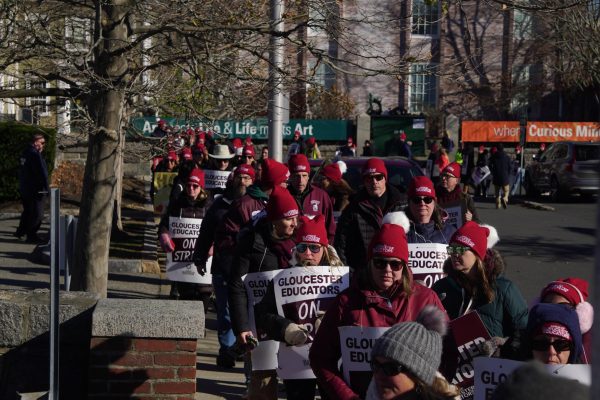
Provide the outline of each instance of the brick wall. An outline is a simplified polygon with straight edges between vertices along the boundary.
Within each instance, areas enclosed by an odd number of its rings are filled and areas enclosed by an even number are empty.
[[[196,339],[183,340],[179,339],[151,339],[116,336],[117,337],[92,337],[90,345],[90,359],[88,399],[113,399],[117,398],[192,400],[196,391]]]

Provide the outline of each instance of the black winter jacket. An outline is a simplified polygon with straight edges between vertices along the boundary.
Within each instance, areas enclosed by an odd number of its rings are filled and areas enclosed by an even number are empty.
[[[271,223],[263,219],[258,222],[254,229],[249,230],[240,236],[232,266],[231,276],[229,282],[229,302],[233,332],[237,335],[250,329],[248,318],[248,299],[242,277],[248,273],[275,270],[289,267],[289,262],[294,242],[290,239],[275,242],[271,235]]]
[[[349,205],[345,208],[338,222],[334,245],[342,261],[347,265],[356,271],[366,267],[367,263],[368,246],[375,233],[380,229],[383,216],[388,212],[401,211],[407,204],[406,195],[401,193],[394,187],[388,184],[386,187],[387,198],[387,202],[383,210],[381,210],[369,201],[369,196],[366,189],[362,188],[351,200]]]
[[[502,150],[498,150],[490,159],[490,169],[492,176],[492,180],[493,184],[499,186],[508,185],[512,168],[512,163],[510,159],[506,153]]]

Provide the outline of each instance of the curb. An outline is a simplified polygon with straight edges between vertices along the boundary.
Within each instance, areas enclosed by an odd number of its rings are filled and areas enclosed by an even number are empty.
[[[530,201],[523,201],[522,204],[525,207],[538,210],[547,211],[557,211],[554,207],[546,205],[541,203]]]

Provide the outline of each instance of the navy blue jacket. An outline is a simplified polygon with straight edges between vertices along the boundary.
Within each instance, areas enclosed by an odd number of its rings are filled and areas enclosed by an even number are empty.
[[[19,180],[19,189],[21,196],[25,197],[44,196],[38,192],[49,192],[48,173],[46,163],[40,152],[37,151],[31,143],[23,152],[20,157]]]

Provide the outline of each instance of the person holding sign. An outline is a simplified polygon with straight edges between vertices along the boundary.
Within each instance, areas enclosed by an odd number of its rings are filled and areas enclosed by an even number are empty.
[[[492,249],[499,239],[496,229],[490,226],[481,226],[475,222],[469,221],[456,231],[452,237],[448,249],[449,257],[444,264],[444,271],[448,276],[434,283],[433,290],[439,295],[446,310],[451,319],[455,319],[473,310],[477,311],[489,333],[493,337],[511,337],[518,331],[525,328],[527,324],[528,311],[527,306],[519,290],[512,282],[501,275],[504,271],[504,263],[499,253]]]
[[[250,273],[270,271],[289,267],[293,248],[295,244],[292,238],[296,227],[299,210],[295,200],[287,190],[281,187],[275,187],[270,195],[266,208],[266,218],[261,218],[252,229],[241,235],[236,248],[236,253],[232,266],[232,273],[229,282],[229,300],[233,330],[237,337],[238,342],[242,345],[249,345],[254,338],[261,339],[260,335],[252,332],[248,316],[248,295],[242,277]],[[264,399],[277,399],[277,377],[274,369],[259,371],[252,371],[248,391],[249,399],[257,398]]]
[[[461,167],[458,163],[454,162],[448,165],[440,174],[440,182],[435,188],[438,205],[445,209],[449,216],[451,223],[458,227],[462,226],[464,222],[471,221],[479,222],[479,218],[477,212],[474,202],[471,196],[463,191],[460,186],[461,171]]]
[[[323,216],[318,216],[311,220],[306,217],[301,217],[300,224],[295,233],[295,245],[290,265],[300,267],[333,266],[343,266],[334,248],[328,244],[327,234]],[[257,328],[265,331],[270,338],[291,346],[301,346],[307,342],[314,328],[298,324],[278,313],[274,284],[270,283],[264,298],[256,307],[256,320]],[[314,399],[316,384],[316,379],[283,379],[288,400],[305,400]],[[316,291],[312,303],[319,297],[321,308],[326,301]],[[324,282],[321,287],[326,288]]]
[[[364,398],[372,375],[369,363],[372,344],[386,329],[400,322],[415,320],[422,309],[429,304],[443,310],[440,300],[432,290],[414,281],[408,265],[408,247],[406,238],[409,222],[402,212],[385,215],[381,229],[373,237],[368,248],[368,267],[357,272],[357,278],[352,286],[341,293],[327,310],[310,350],[310,364],[321,388],[330,399],[353,399]],[[338,368],[338,361],[342,358],[343,369]]]
[[[570,306],[559,304],[551,304],[539,303],[531,309],[527,326],[527,341],[529,345],[532,358],[545,364],[578,364],[587,363],[585,354],[579,322],[576,311]]]
[[[409,205],[405,211],[411,223],[407,236],[408,243],[438,243],[447,244],[450,238],[456,229],[456,226],[446,222],[447,213],[443,209],[438,206],[433,182],[428,178],[424,176],[414,176],[409,185],[408,192]]]
[[[184,191],[179,194],[175,199],[169,202],[166,212],[163,216],[159,225],[159,239],[162,249],[167,253],[172,253],[178,250],[178,257],[183,261],[189,259],[190,263],[194,244],[188,249],[177,249],[172,237],[170,218],[184,218],[197,219],[201,220],[205,216],[208,194],[203,190],[204,180],[204,174],[202,170],[196,168],[191,171]],[[199,298],[203,299],[205,310],[207,307],[209,298],[212,292],[212,286],[193,283],[172,281],[170,297],[176,299],[193,300]],[[185,254],[189,251],[189,257],[185,256],[179,257],[179,253]]]
[[[460,399],[457,388],[450,384],[437,372],[441,363],[442,349],[442,338],[447,332],[447,323],[445,314],[434,306],[426,306],[414,322],[403,322],[395,325],[387,331],[376,341],[371,353],[371,366],[373,373],[373,377],[368,389],[366,400],[391,400],[409,399],[413,400]]]

